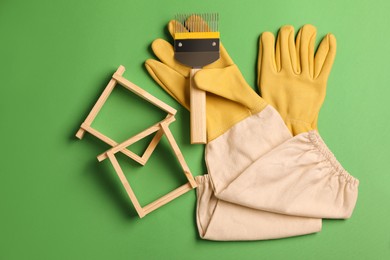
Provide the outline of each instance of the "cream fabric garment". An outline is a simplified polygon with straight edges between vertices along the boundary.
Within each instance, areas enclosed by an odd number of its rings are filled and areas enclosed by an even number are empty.
[[[356,204],[359,181],[346,172],[315,131],[308,132],[292,137],[275,109],[268,105],[263,111],[244,120],[216,139],[206,145],[206,162],[216,198],[251,208],[290,215],[319,218],[349,218]]]
[[[279,114],[270,106],[261,112],[242,121],[227,132],[223,139],[218,138],[214,141],[215,145],[207,147],[209,153],[216,155],[212,159],[214,165],[219,163],[225,165],[220,167],[218,172],[212,172],[214,180],[212,185],[209,175],[199,176],[196,179],[198,183],[197,194],[197,220],[198,230],[201,238],[212,240],[260,240],[282,238],[320,232],[322,225],[322,220],[318,218],[310,218],[284,215],[255,209],[218,199],[214,194],[214,190],[221,190],[225,189],[227,184],[232,182],[237,178],[239,173],[242,172],[260,157],[292,137]],[[257,147],[254,151],[248,152],[248,147]],[[231,149],[232,146],[239,149]],[[218,187],[215,189],[213,184]]]
[[[210,185],[209,175],[197,176],[198,187],[197,190],[197,224],[200,237],[204,239],[221,241],[242,240],[259,240],[283,238],[319,232],[322,226],[322,220],[314,218],[307,218],[280,214],[258,210],[223,201],[216,198]]]

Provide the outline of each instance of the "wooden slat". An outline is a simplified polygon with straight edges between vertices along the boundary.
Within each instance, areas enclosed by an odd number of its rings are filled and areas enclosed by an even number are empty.
[[[196,72],[201,69],[192,69],[190,75],[190,118],[191,140],[191,144],[205,144],[207,140],[206,137],[206,92],[198,88],[194,82],[193,78]]]
[[[168,203],[169,202],[185,193],[193,189],[191,185],[188,183],[186,183],[186,184],[174,190],[155,201],[151,203],[144,207],[143,208],[145,215]]]
[[[123,172],[114,154],[110,153],[107,154],[109,155],[107,155],[113,166],[125,189],[137,212],[140,217],[141,218],[145,216],[146,215],[143,209],[140,205],[132,189]]]
[[[113,77],[119,83],[131,91],[135,94],[155,105],[161,109],[172,115],[175,115],[177,111],[173,108],[163,102],[141,88],[126,79],[119,74],[114,74]]]
[[[113,77],[109,82],[101,95],[88,115],[83,124],[90,126],[98,113],[102,107],[113,90],[117,82]],[[76,134],[76,138],[82,139],[84,135],[85,131],[83,128],[80,128]],[[125,72],[125,67],[121,65],[120,65],[116,72],[115,71],[115,75],[121,75]]]
[[[177,144],[169,128],[165,123],[161,123],[161,126],[174,152],[183,170],[185,175],[193,188],[194,188],[198,187],[189,168],[180,149]]]

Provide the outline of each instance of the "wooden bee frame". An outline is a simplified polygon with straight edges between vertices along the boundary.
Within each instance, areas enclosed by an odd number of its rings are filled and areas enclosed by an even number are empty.
[[[169,128],[169,124],[175,121],[174,117],[176,110],[129,81],[122,77],[125,69],[122,65],[117,70],[87,117],[76,134],[79,139],[82,139],[85,133],[88,132],[104,142],[113,147],[97,157],[99,161],[109,158],[128,195],[134,206],[138,214],[142,218],[147,214],[162,206],[183,194],[197,187],[197,185]],[[164,134],[165,135],[177,158],[181,166],[188,181],[187,183],[169,193],[144,207],[141,207],[115,156],[116,153],[121,152],[140,164],[144,166]],[[168,113],[165,119],[148,128],[140,133],[133,136],[120,144],[90,126],[93,121],[115,87],[118,83],[132,92]],[[155,135],[141,157],[126,148],[132,144],[154,133]]]

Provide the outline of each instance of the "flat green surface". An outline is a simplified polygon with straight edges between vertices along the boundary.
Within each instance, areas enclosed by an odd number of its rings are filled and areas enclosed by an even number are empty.
[[[1,117],[0,216],[0,259],[8,260],[15,259],[390,259],[390,111],[389,106],[390,86],[389,82],[390,66],[390,4],[389,0],[369,1],[314,0],[278,1],[185,1],[181,0],[163,1],[75,1],[32,1],[0,0],[0,113]],[[193,173],[197,175],[205,172],[202,146],[189,146],[189,113],[183,109],[153,81],[144,68],[143,61],[153,56],[149,46],[153,39],[160,37],[168,39],[165,25],[177,12],[219,12],[222,41],[248,81],[254,86],[258,36],[265,30],[275,32],[283,24],[291,24],[298,28],[307,22],[317,26],[319,37],[331,31],[337,36],[338,52],[328,84],[326,101],[321,111],[319,124],[321,135],[346,169],[360,180],[359,198],[352,218],[346,221],[324,220],[322,233],[272,241],[238,242],[217,242],[203,241],[198,237],[195,222],[195,192],[188,193],[141,220],[137,216],[109,162],[97,163],[96,156],[109,148],[90,135],[79,141],[74,135],[116,68],[121,64],[126,67],[125,77],[137,84],[178,110],[177,119],[171,128]],[[163,117],[163,113],[122,89],[116,89],[92,126],[121,141]],[[143,205],[185,182],[165,140],[144,168],[118,156]],[[146,143],[139,143],[132,150],[140,152]]]

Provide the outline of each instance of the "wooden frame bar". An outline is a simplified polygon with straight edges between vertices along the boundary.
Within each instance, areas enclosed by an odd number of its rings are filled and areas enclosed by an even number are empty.
[[[114,78],[112,78],[106,87],[96,103],[85,120],[82,125],[89,127],[91,127],[91,125],[93,121],[104,104],[115,87],[117,82]],[[82,139],[87,129],[80,127],[80,128],[76,134],[76,138]],[[115,73],[115,74],[120,75],[124,74],[125,69],[123,66],[119,66],[119,67]]]

